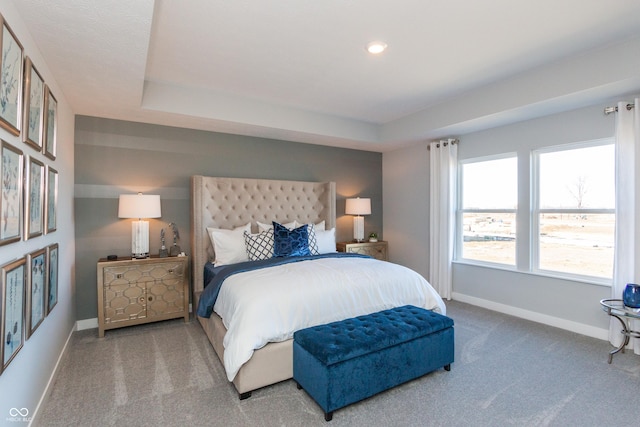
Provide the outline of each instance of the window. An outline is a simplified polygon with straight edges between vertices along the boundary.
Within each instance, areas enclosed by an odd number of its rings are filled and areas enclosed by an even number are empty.
[[[459,168],[455,258],[457,262],[464,262],[604,284],[609,283],[613,276],[615,224],[615,146],[612,138],[569,144],[530,151],[525,150],[498,156],[460,160]]]
[[[537,151],[533,153],[534,172],[537,176],[537,192],[533,198],[533,261],[534,269],[584,276],[611,278],[613,274],[613,257],[615,218],[615,157],[614,145],[611,140],[605,140],[571,146],[567,148],[557,148]]]
[[[461,259],[515,266],[516,246],[517,175],[517,157],[512,155],[508,157],[471,161],[460,165],[459,209],[457,215],[458,230],[463,232],[458,234],[457,251],[456,259]]]

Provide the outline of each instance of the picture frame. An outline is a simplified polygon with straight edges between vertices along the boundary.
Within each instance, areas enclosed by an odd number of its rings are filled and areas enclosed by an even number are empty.
[[[26,287],[26,319],[25,340],[28,340],[45,318],[45,292],[47,268],[46,263],[46,249],[43,248],[27,254]]]
[[[44,224],[44,198],[45,168],[43,163],[29,155],[25,174],[26,180],[25,197],[25,240],[39,236],[43,234]]]
[[[57,304],[58,300],[58,273],[59,265],[58,261],[59,257],[59,247],[57,243],[50,245],[46,248],[47,257],[46,296],[47,294],[46,303],[46,315],[48,315]]]
[[[22,236],[23,206],[23,197],[22,193],[23,181],[23,152],[5,141],[0,139],[0,246],[21,240]]]
[[[53,160],[56,158],[57,144],[57,101],[50,89],[45,83],[44,94],[44,105],[43,109],[44,113],[43,128],[43,152],[45,156]]]
[[[24,345],[25,291],[26,259],[23,257],[4,265],[0,269],[0,275],[2,291],[2,303],[0,306],[0,331],[2,338],[2,342],[0,346],[0,373],[6,369],[9,364]]]
[[[45,214],[45,234],[49,234],[57,230],[57,211],[58,189],[58,174],[57,170],[47,165],[46,193],[45,196],[45,207],[46,205]]]
[[[22,104],[23,64],[23,47],[7,23],[2,15],[0,15],[0,21],[2,25],[2,31],[0,31],[0,126],[17,137],[20,133],[22,118]]]
[[[33,65],[30,58],[26,55],[24,63],[24,84],[23,103],[24,107],[23,112],[23,132],[22,130],[23,141],[38,151],[43,150],[43,130],[44,114],[43,110],[44,104],[44,81],[41,76]]]

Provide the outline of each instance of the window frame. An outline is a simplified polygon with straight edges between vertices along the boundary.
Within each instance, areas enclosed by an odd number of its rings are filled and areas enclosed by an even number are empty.
[[[469,209],[463,207],[463,200],[464,190],[463,186],[464,178],[464,165],[478,163],[507,159],[514,159],[516,164],[516,182],[518,182],[519,166],[517,152],[511,152],[494,155],[484,156],[458,161],[457,193],[456,208],[456,236],[454,248],[454,260],[458,262],[517,271],[518,249],[518,245],[517,226],[514,244],[514,263],[510,264],[494,262],[483,260],[463,257],[464,233],[464,213],[491,214],[512,214],[517,221],[518,209],[519,188],[516,184],[516,204],[515,208],[509,209],[504,208],[496,209]]]
[[[540,181],[541,177],[540,164],[540,155],[545,154],[593,147],[609,145],[616,145],[613,137],[598,139],[545,147],[531,150],[531,184],[530,195],[531,199],[530,222],[530,271],[536,274],[551,276],[573,280],[586,281],[592,283],[604,284],[611,286],[613,278],[613,271],[610,277],[585,275],[563,271],[540,268],[540,215],[545,214],[573,215],[606,214],[615,214],[615,208],[569,208],[540,208]]]

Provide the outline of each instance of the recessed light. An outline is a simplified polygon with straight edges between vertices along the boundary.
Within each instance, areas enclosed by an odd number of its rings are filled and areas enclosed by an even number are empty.
[[[387,44],[383,42],[379,41],[374,41],[367,44],[367,51],[372,54],[379,54],[385,51],[387,47]]]

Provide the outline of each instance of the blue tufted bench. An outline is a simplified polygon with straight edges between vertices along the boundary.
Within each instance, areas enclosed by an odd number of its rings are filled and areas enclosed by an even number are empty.
[[[446,316],[414,306],[405,306],[301,330],[294,333],[293,354],[293,377],[299,389],[303,388],[323,409],[326,421],[330,421],[335,410],[366,398],[442,367],[449,371],[454,359],[454,339],[453,320]]]

